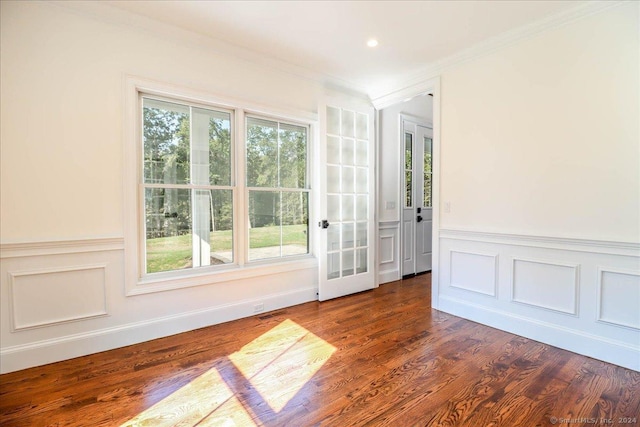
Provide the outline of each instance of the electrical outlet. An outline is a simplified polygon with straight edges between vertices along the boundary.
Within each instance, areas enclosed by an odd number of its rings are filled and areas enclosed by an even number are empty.
[[[264,311],[264,303],[254,304],[254,313],[259,313]]]
[[[444,212],[446,213],[450,213],[451,211],[451,203],[449,202],[445,202],[444,207]]]

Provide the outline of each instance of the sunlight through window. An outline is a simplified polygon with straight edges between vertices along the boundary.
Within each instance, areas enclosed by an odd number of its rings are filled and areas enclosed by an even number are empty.
[[[217,369],[213,368],[127,422],[120,427],[154,426],[159,427],[181,425],[189,426],[196,425],[235,425],[256,426],[250,415],[246,411],[220,375]]]
[[[239,351],[230,355],[230,359],[238,369],[250,382],[274,411],[279,412],[302,388],[335,352],[336,348],[314,334],[292,321],[288,319],[245,346]]]
[[[332,355],[337,349],[311,332],[291,320],[287,319],[229,356],[231,362],[275,413],[280,412],[286,405],[304,386]],[[236,425],[255,426],[252,415],[229,387],[217,368],[212,368],[189,383],[125,423],[121,427],[152,426],[157,427],[181,425],[216,426]]]

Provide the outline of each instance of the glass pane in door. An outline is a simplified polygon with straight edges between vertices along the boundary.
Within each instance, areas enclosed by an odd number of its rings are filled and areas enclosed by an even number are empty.
[[[327,236],[327,279],[331,280],[365,273],[371,270],[368,264],[368,243],[367,235],[370,227],[368,219],[369,179],[370,166],[368,157],[370,148],[368,115],[356,112],[327,106],[327,174],[326,178],[328,219],[330,223]]]
[[[405,148],[404,152],[405,174],[405,207],[413,207],[413,185],[412,181],[413,171],[413,163],[412,159],[413,153],[413,134],[406,132],[405,135]]]
[[[432,207],[432,139],[424,136],[424,182],[423,187],[424,191],[423,198],[423,207]]]

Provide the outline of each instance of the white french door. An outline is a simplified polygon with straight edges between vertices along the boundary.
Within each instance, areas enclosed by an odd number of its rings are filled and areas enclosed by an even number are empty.
[[[324,105],[320,106],[320,145],[319,149],[320,171],[320,218],[318,223],[319,231],[319,300],[325,300],[375,288],[375,174],[375,149],[373,108],[369,106],[345,108],[338,103]]]

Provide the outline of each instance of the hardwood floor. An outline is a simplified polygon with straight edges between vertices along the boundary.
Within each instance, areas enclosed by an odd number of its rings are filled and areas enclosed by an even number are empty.
[[[5,426],[193,426],[246,425],[291,426],[325,425],[330,426],[479,426],[620,425],[625,417],[634,425],[640,424],[640,373],[578,355],[430,309],[429,274],[385,285],[375,290],[321,303],[314,302],[128,347],[0,376],[0,425]]]

